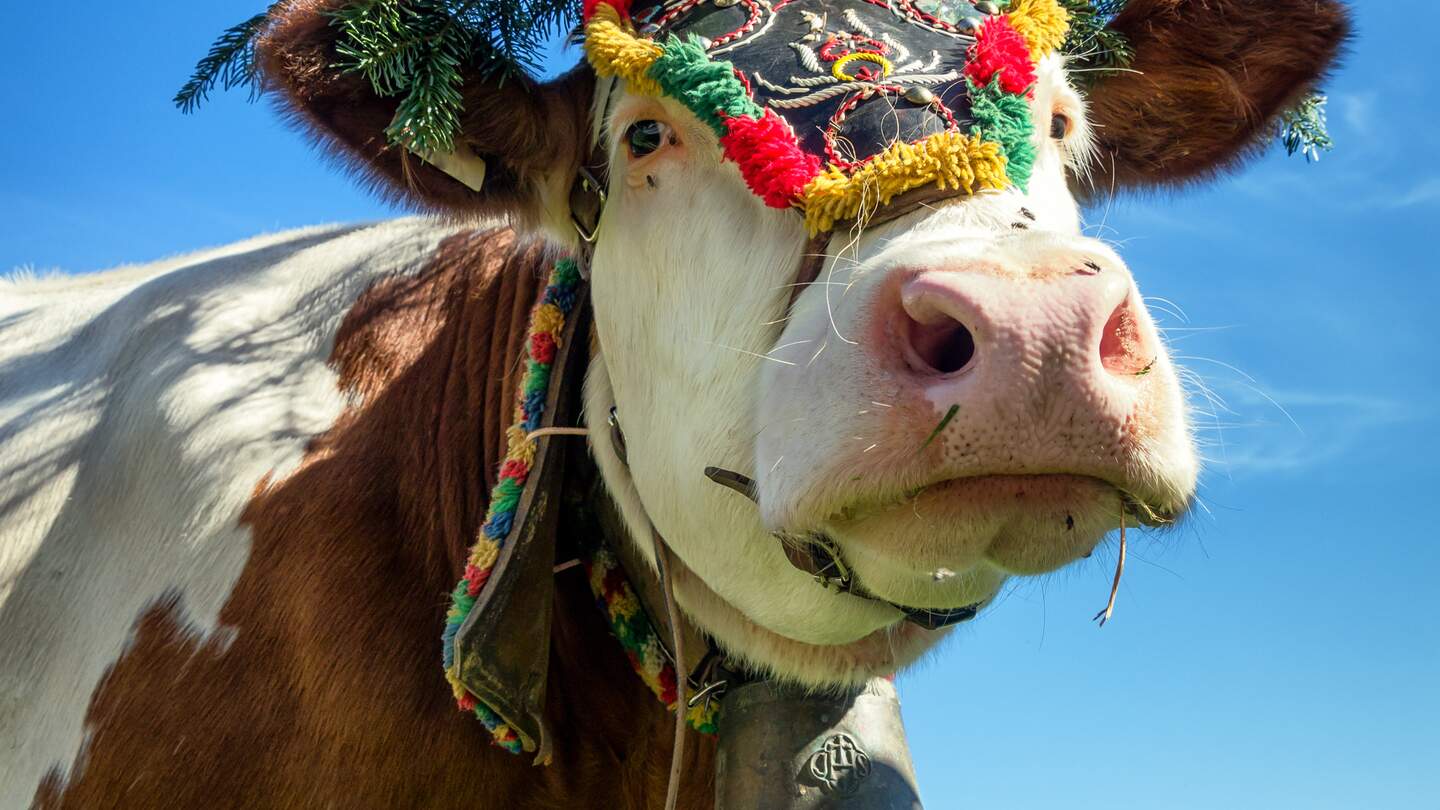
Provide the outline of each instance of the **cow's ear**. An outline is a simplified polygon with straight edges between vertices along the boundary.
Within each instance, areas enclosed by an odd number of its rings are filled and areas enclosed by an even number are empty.
[[[372,184],[382,194],[425,210],[463,216],[507,216],[524,228],[542,227],[563,239],[570,235],[568,204],[570,186],[588,143],[588,119],[595,79],[588,69],[579,69],[546,84],[512,76],[484,78],[477,72],[464,83],[460,134],[453,154],[422,158],[388,141],[385,130],[392,123],[400,98],[378,96],[365,76],[339,68],[342,58],[335,47],[342,34],[332,15],[356,0],[297,0],[277,6],[255,49],[267,91],[278,97],[282,110],[314,136],[320,147]]]
[[[1099,149],[1090,180],[1094,191],[1103,192],[1116,187],[1173,186],[1215,175],[1259,151],[1274,134],[1278,116],[1312,90],[1332,66],[1349,33],[1348,14],[1337,0],[1130,0],[1110,27],[1125,35],[1135,51],[1131,69],[1099,80],[1090,92],[1090,118]]]

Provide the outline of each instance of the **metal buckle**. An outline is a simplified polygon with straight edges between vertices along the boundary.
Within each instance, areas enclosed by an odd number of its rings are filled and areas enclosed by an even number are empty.
[[[812,557],[816,562],[815,581],[825,587],[834,589],[838,592],[847,592],[851,590],[852,582],[852,573],[844,563],[839,549],[829,537],[821,534],[814,534],[809,539],[812,548],[823,552],[824,559],[812,553]]]
[[[600,218],[607,200],[607,196],[601,183],[587,167],[581,165],[579,172],[581,189],[586,192],[594,194],[599,202],[596,211],[595,223],[593,228],[587,229],[577,216],[572,205],[571,210],[572,223],[582,241],[588,244],[593,244],[598,236]]]

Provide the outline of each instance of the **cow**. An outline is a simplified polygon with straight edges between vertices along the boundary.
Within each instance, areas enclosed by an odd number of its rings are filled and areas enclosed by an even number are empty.
[[[547,83],[475,73],[463,87],[462,148],[449,160],[421,161],[385,141],[396,102],[336,65],[335,0],[294,0],[273,8],[256,55],[281,111],[372,187],[429,213],[385,223],[295,230],[149,264],[80,277],[9,277],[0,292],[0,807],[662,807],[674,724],[610,636],[582,567],[546,559],[549,635],[506,643],[539,645],[547,659],[540,731],[521,734],[540,768],[493,745],[491,730],[460,713],[437,663],[437,636],[503,470],[533,311],[557,262],[584,254],[589,297],[570,321],[584,388],[555,396],[553,414],[589,437],[545,436],[569,469],[552,534],[566,538],[604,500],[635,587],[654,595],[663,562],[684,621],[740,668],[814,689],[851,686],[904,669],[946,634],[905,618],[912,612],[985,609],[1006,578],[1049,572],[1091,552],[1117,526],[1172,523],[1185,513],[1200,474],[1177,372],[1120,256],[1081,231],[1079,204],[1122,190],[1176,187],[1217,175],[1259,151],[1279,115],[1326,74],[1347,34],[1346,11],[1333,0],[1131,0],[1112,24],[1134,47],[1133,67],[1077,92],[1061,57],[1042,58],[1027,98],[1037,131],[1029,186],[936,197],[837,234],[817,251],[800,219],[755,197],[708,127],[681,104],[585,66]],[[863,589],[839,594],[791,563],[777,537],[825,537]],[[680,807],[711,807],[715,742],[696,736],[681,763]],[[576,226],[572,191],[595,153],[608,168],[599,230]]]

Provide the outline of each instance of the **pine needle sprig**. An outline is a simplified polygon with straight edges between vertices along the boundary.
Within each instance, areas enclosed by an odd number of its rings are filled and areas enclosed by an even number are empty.
[[[1128,40],[1123,34],[1107,26],[1123,9],[1127,0],[1059,0],[1069,15],[1069,29],[1062,51],[1070,57],[1067,67],[1080,86],[1089,86],[1102,77],[1127,69],[1133,60],[1134,52]]]
[[[268,10],[224,31],[212,44],[207,55],[198,62],[190,78],[174,96],[173,102],[184,114],[192,113],[206,100],[217,85],[227,91],[243,86],[249,88],[249,100],[254,101],[260,95],[260,85],[254,62],[254,41],[269,17]]]
[[[1326,109],[1328,99],[1324,94],[1316,92],[1309,95],[1295,107],[1283,113],[1278,124],[1278,136],[1289,155],[1303,154],[1308,162],[1319,160],[1322,152],[1333,150],[1334,143],[1329,134]]]

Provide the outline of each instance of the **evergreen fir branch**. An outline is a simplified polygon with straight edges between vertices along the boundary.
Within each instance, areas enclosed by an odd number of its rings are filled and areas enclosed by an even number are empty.
[[[254,62],[254,41],[268,19],[268,10],[224,31],[214,42],[205,57],[198,62],[190,78],[174,96],[173,101],[182,112],[188,114],[194,112],[208,97],[217,84],[227,91],[244,85],[250,89],[249,98],[253,101],[258,97],[260,88]]]
[[[1321,152],[1333,150],[1334,144],[1328,132],[1326,109],[1327,98],[1324,94],[1317,92],[1311,94],[1295,107],[1283,113],[1278,124],[1278,136],[1289,155],[1303,154],[1308,162],[1320,160]]]
[[[430,0],[368,0],[333,13],[334,23],[342,31],[336,50],[342,59],[337,68],[362,75],[380,97],[402,97],[394,118],[386,131],[389,140],[421,154],[452,152],[463,107],[464,68],[472,63],[473,39],[469,30],[441,3]]]
[[[1068,33],[1061,50],[1069,57],[1068,65],[1076,82],[1083,87],[1094,84],[1097,80],[1128,68],[1134,57],[1133,49],[1124,35],[1107,26],[1123,9],[1127,0],[1059,0],[1070,16]]]

